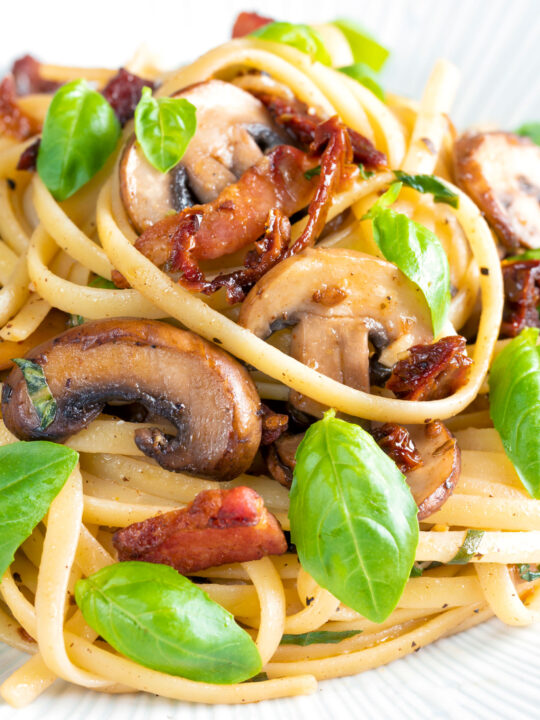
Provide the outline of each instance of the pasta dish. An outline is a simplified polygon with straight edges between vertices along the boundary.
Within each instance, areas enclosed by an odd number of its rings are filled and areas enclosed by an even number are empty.
[[[373,669],[495,616],[511,626],[532,624],[540,609],[540,363],[540,126],[456,131],[449,116],[459,82],[457,69],[444,59],[435,64],[419,102],[384,91],[378,74],[389,53],[356,23],[345,19],[311,27],[240,13],[230,40],[177,70],[163,71],[142,51],[120,70],[47,65],[28,55],[18,59],[0,84],[0,640],[30,656],[0,687],[1,698],[16,708],[28,705],[58,679],[106,693],[144,691],[183,701],[232,704],[313,693],[318,681]]]

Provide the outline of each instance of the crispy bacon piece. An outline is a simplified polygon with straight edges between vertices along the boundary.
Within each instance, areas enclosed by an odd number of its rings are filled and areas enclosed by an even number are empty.
[[[526,327],[540,327],[540,317],[539,313],[540,301],[540,260],[518,260],[501,264],[502,268],[504,284],[505,303],[501,328],[501,337],[514,337]]]
[[[121,125],[124,126],[134,115],[135,109],[141,97],[143,87],[150,87],[153,91],[154,87],[154,83],[129,72],[123,68],[120,68],[116,75],[112,77],[102,91],[102,94],[112,107]]]
[[[372,433],[374,438],[383,451],[395,462],[401,472],[404,473],[422,466],[423,462],[421,457],[414,443],[408,430],[404,427],[395,423],[386,423],[381,426],[373,429]]]
[[[253,12],[241,12],[236,19],[232,31],[232,39],[245,36],[270,23],[274,22],[273,19],[261,16]]]
[[[134,560],[167,564],[175,568],[182,574],[192,574],[216,565],[254,560],[270,554],[281,554],[287,551],[287,542],[278,521],[265,507],[262,498],[252,489],[243,486],[225,490],[204,490],[185,508],[166,513],[132,525],[115,533],[113,541],[121,561]]]
[[[285,414],[276,413],[269,407],[263,403],[261,404],[262,412],[262,432],[261,445],[269,445],[273,443],[287,431],[289,417]]]
[[[19,140],[24,140],[39,131],[38,125],[19,108],[16,101],[15,84],[13,77],[9,75],[4,78],[0,84],[0,135],[5,134],[13,137]]]
[[[316,128],[323,122],[319,116],[304,103],[297,99],[287,99],[271,93],[252,93],[266,106],[276,123],[288,131],[294,141],[309,146],[315,139]],[[366,168],[375,169],[384,168],[387,164],[387,159],[383,152],[378,151],[370,141],[351,128],[347,128],[353,151],[353,159],[355,163],[362,163]]]
[[[17,96],[22,96],[37,93],[52,93],[61,85],[58,82],[45,79],[41,76],[41,63],[32,56],[28,54],[14,61],[11,72],[14,78]]]
[[[22,152],[17,165],[17,170],[30,171],[35,171],[37,166],[37,158],[41,140],[39,137]]]
[[[415,400],[433,400],[447,397],[455,392],[466,382],[472,360],[465,353],[466,340],[461,336],[451,336],[443,338],[436,343],[423,345],[416,345],[410,348],[408,357],[396,363],[385,387],[390,390],[400,399]]]

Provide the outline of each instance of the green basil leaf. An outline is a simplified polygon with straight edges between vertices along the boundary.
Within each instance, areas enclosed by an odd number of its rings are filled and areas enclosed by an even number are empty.
[[[432,175],[421,174],[411,175],[397,169],[394,173],[397,179],[405,185],[414,189],[421,193],[429,193],[433,194],[435,202],[448,204],[454,208],[459,207],[459,198],[457,194],[452,191],[442,182]]]
[[[29,397],[33,405],[40,423],[40,429],[45,430],[54,420],[57,410],[57,404],[51,392],[44,374],[42,367],[38,364],[30,360],[18,358],[11,359],[21,370],[26,384]]]
[[[165,565],[135,561],[118,563],[104,568],[88,578],[78,581],[75,588],[75,597],[87,623],[119,652],[146,667],[162,672],[198,681],[225,684],[241,682],[257,674],[261,669],[261,660],[255,644],[249,635],[236,624],[232,615],[209,598],[207,594],[172,568]]]
[[[352,52],[355,63],[365,63],[376,72],[380,71],[390,54],[389,50],[377,42],[361,25],[354,21],[347,19],[338,19],[332,22],[344,35],[348,42]]]
[[[314,631],[296,635],[290,634],[283,634],[280,645],[292,645],[307,646],[313,644],[334,644],[359,634],[363,631],[360,630],[352,630],[348,631]]]
[[[135,111],[135,133],[138,141],[146,157],[151,164],[162,173],[166,173],[181,160],[196,130],[197,125],[196,116],[196,107],[184,98],[165,97],[161,98],[153,98],[151,88],[145,87],[140,100]]]
[[[301,564],[318,583],[347,605],[374,622],[382,622],[395,608],[410,574],[418,541],[417,508],[405,479],[395,464],[379,447],[372,437],[359,426],[336,418],[332,409],[319,421],[310,426],[296,453],[296,464],[290,496],[289,513],[292,541],[296,546]]]
[[[449,564],[460,565],[469,563],[477,553],[483,537],[486,531],[473,529],[468,529],[463,544],[458,550],[455,556],[447,563]]]
[[[420,566],[415,562],[411,570],[410,575],[411,578],[421,577],[423,573],[424,569],[424,568]]]
[[[273,22],[259,28],[249,35],[264,40],[282,43],[293,47],[310,56],[312,60],[320,62],[325,65],[331,65],[331,59],[320,35],[315,29],[307,25],[301,24],[295,24],[287,22]]]
[[[518,567],[518,571],[522,579],[528,582],[531,582],[540,578],[540,572],[530,571],[530,564],[519,564]]]
[[[450,274],[448,260],[443,248],[437,237],[430,230],[388,207],[398,196],[402,183],[395,183],[378,200],[364,217],[372,219],[374,240],[387,260],[393,263],[414,283],[420,288],[430,309],[434,334],[436,336],[442,331],[447,319],[451,301],[450,288]]]
[[[540,249],[532,249],[524,252],[519,255],[509,257],[505,258],[504,262],[509,262],[531,260],[540,260]]]
[[[531,122],[522,125],[516,132],[519,135],[524,136],[529,138],[538,145],[540,145],[540,122]]]
[[[307,180],[311,180],[314,177],[320,175],[321,171],[321,167],[322,166],[318,165],[304,172],[304,176]]]
[[[91,280],[88,284],[89,288],[90,287],[105,289],[118,289],[112,280],[109,280],[100,276],[97,276]]]
[[[29,537],[36,526],[46,514],[52,501],[60,491],[76,465],[79,455],[74,451],[61,445],[49,442],[35,441],[33,442],[18,442],[0,447],[0,526],[3,530],[0,534],[0,579],[12,561],[16,550]]]
[[[43,182],[57,200],[61,201],[71,196],[91,179],[103,166],[115,148],[121,132],[120,125],[111,106],[101,94],[93,89],[83,80],[77,80],[64,85],[55,93],[46,115],[37,160],[37,171]]]
[[[364,62],[358,62],[353,65],[341,67],[339,71],[347,75],[363,85],[374,93],[381,101],[385,102],[386,98],[384,90],[377,81],[376,76],[371,67]]]
[[[503,349],[493,362],[489,378],[490,415],[494,425],[500,436],[506,453],[513,464],[523,484],[532,497],[540,499],[540,349],[537,345],[539,331],[535,328],[526,328]]]

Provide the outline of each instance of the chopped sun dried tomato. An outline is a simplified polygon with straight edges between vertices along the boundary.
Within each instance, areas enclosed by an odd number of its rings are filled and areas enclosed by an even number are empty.
[[[109,80],[102,93],[113,109],[122,127],[133,117],[137,105],[141,97],[143,87],[150,87],[153,91],[154,87],[154,83],[129,72],[123,68],[120,68],[116,75]]]
[[[237,38],[245,36],[270,23],[274,22],[273,19],[261,16],[253,12],[241,12],[236,19],[232,31],[232,38]]]
[[[501,337],[514,337],[527,327],[540,327],[540,260],[532,259],[503,263],[502,267],[504,286],[505,301],[501,331]]]
[[[396,464],[401,472],[404,473],[415,469],[423,465],[421,457],[412,439],[408,430],[402,426],[395,423],[386,423],[381,426],[373,430],[373,437],[381,448]]]
[[[24,140],[37,133],[40,129],[36,123],[19,108],[16,101],[15,84],[13,77],[8,75],[4,78],[0,84],[0,135],[5,134],[20,140]]]

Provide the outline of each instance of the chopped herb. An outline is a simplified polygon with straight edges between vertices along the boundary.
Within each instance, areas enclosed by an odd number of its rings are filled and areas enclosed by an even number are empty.
[[[77,315],[71,314],[67,322],[68,327],[74,327],[82,325],[85,322],[84,317],[80,316],[82,315]]]
[[[476,554],[485,533],[486,532],[482,530],[468,529],[466,535],[465,540],[452,560],[450,560],[448,564],[468,564]]]
[[[410,578],[414,578],[422,576],[424,569],[425,568],[421,567],[416,563],[414,563],[410,573]]]
[[[112,281],[107,279],[100,276],[96,276],[96,277],[92,279],[89,283],[89,287],[99,288],[106,289],[117,289],[115,285]]]
[[[365,180],[369,179],[371,177],[376,173],[373,171],[366,170],[364,165],[361,163],[359,163],[358,166],[360,177]]]
[[[363,631],[360,630],[352,630],[348,631],[314,631],[296,635],[292,634],[284,634],[281,640],[281,645],[294,645],[305,646],[313,644],[334,644],[359,634]]]
[[[315,167],[308,170],[304,173],[304,177],[308,180],[310,180],[314,177],[320,175],[321,171],[321,166],[319,165]]]
[[[45,430],[54,420],[57,410],[57,404],[51,392],[44,374],[42,367],[38,364],[30,360],[18,358],[14,358],[13,361],[21,370],[26,384],[29,397],[33,405],[40,422],[40,429]]]
[[[459,207],[459,198],[457,194],[452,191],[442,182],[432,175],[421,174],[411,175],[397,169],[394,173],[397,179],[405,185],[422,193],[432,193],[435,202],[448,204],[455,208]]]
[[[536,580],[540,578],[540,572],[536,571],[530,571],[530,564],[519,564],[518,567],[518,571],[522,579],[529,582]]]
[[[533,249],[524,252],[518,255],[505,258],[504,262],[509,262],[531,260],[540,260],[540,249]]]

